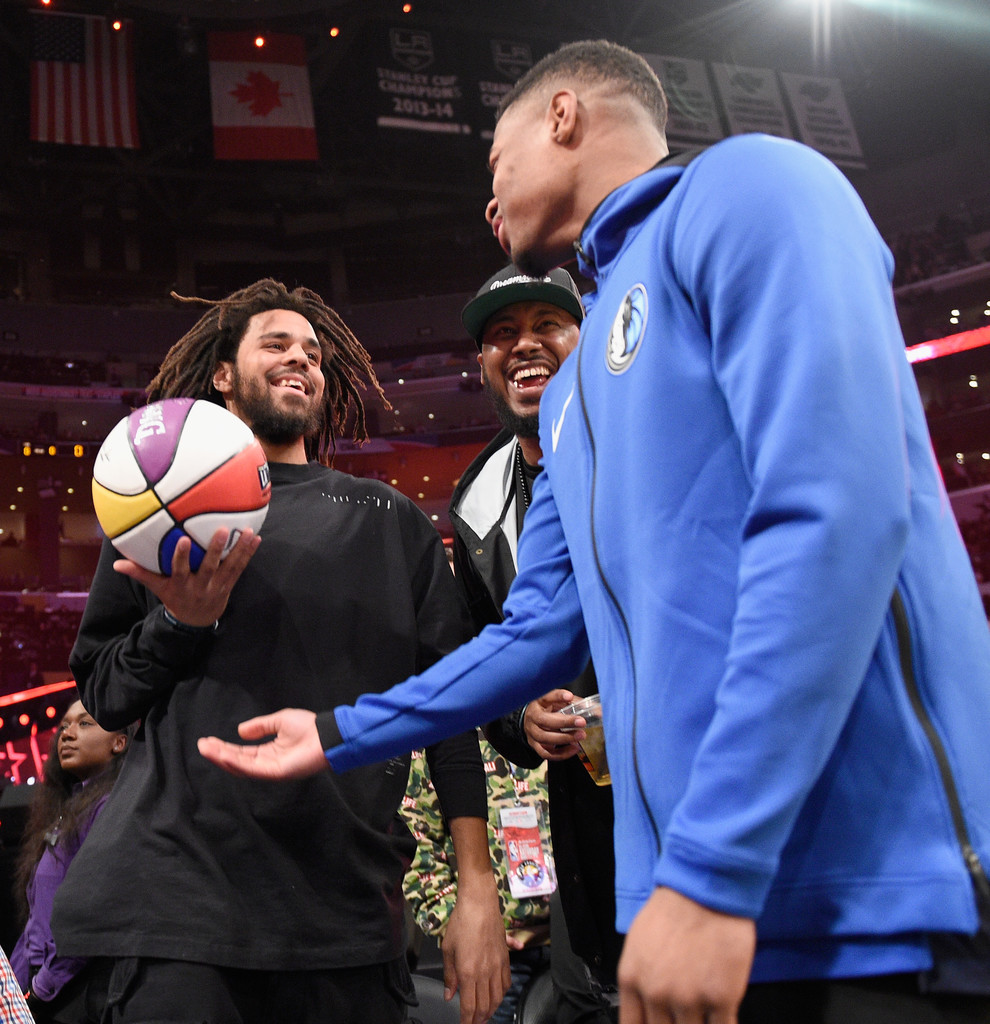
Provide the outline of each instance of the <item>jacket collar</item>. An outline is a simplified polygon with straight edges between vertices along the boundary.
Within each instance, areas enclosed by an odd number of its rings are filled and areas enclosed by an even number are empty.
[[[674,187],[684,170],[684,166],[668,163],[666,158],[654,167],[625,183],[607,195],[591,213],[574,245],[580,272],[585,276],[598,280],[607,271],[629,239],[635,235],[643,219]]]
[[[513,486],[512,468],[515,449],[518,442],[510,430],[503,428],[465,470],[452,495],[450,509],[452,525],[460,532],[461,523],[469,527],[478,538],[483,538],[495,524]],[[513,515],[511,529],[513,540],[515,532]],[[470,538],[462,537],[468,544]]]

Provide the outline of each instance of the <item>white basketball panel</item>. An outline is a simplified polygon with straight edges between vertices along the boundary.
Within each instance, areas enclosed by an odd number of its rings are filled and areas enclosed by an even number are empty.
[[[149,517],[135,527],[112,540],[113,546],[125,557],[155,572],[160,572],[158,557],[159,548],[162,538],[176,525],[171,516],[163,509]]]
[[[237,539],[235,532],[249,528],[258,534],[267,514],[268,504],[261,508],[253,510],[236,512],[222,512],[205,513],[191,517],[183,524],[185,531],[202,547],[207,547],[217,529],[227,527],[231,529],[231,538],[223,554],[226,555]]]
[[[186,419],[172,464],[154,488],[165,505],[252,442],[253,434],[248,426],[227,410],[205,400],[200,400],[193,405]]]
[[[130,447],[128,435],[128,417],[119,421],[106,437],[95,459],[93,475],[97,482],[110,490],[122,495],[136,495],[147,489],[148,485],[144,475],[134,457]]]

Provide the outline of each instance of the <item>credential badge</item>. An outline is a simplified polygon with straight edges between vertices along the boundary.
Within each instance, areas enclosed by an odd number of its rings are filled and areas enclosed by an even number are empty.
[[[609,371],[615,375],[623,374],[631,365],[637,354],[644,334],[648,312],[648,300],[645,288],[642,284],[636,284],[629,291],[623,300],[610,330],[606,350],[606,360]]]

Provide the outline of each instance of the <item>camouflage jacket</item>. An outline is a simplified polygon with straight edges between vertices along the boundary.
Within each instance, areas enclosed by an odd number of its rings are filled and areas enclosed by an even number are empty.
[[[456,901],[456,869],[453,848],[430,777],[423,750],[413,751],[408,787],[401,808],[401,814],[417,840],[417,850],[404,879],[404,892],[418,925],[425,933],[442,936]],[[479,735],[487,782],[489,847],[506,931],[526,946],[545,944],[549,939],[549,896],[515,898],[510,892],[499,816],[501,809],[514,804],[516,795],[528,802],[536,801],[547,863],[552,873],[552,867],[545,773],[545,764],[529,770],[512,766]]]

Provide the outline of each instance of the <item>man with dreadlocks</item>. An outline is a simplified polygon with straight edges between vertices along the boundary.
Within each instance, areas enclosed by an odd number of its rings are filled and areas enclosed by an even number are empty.
[[[111,959],[110,1008],[113,1024],[174,1021],[225,1024],[322,1021],[386,1024],[404,1019],[411,985],[404,958],[401,879],[416,844],[396,813],[406,785],[410,759],[402,756],[352,774],[272,787],[227,776],[197,754],[196,737],[288,703],[317,707],[354,700],[363,690],[382,690],[462,644],[470,630],[436,531],[410,501],[379,481],[356,479],[329,468],[336,440],[350,421],[354,440],[367,439],[361,391],[369,386],[384,400],[367,353],[338,316],[314,292],[265,279],[218,302],[205,302],[206,314],[170,351],[148,389],[149,398],[192,397],[221,403],[255,430],[269,460],[273,492],[261,539],[246,531],[223,562],[219,558],[228,531],[218,530],[197,573],[190,572],[188,540],[178,542],[170,578],[149,572],[104,546],[70,664],[86,706],[101,725],[112,730],[141,717],[143,724],[113,796],[60,890],[53,926],[60,952]],[[461,1024],[479,1024],[498,1006],[509,979],[503,932],[487,846],[485,784],[476,737],[471,733],[430,747],[431,769],[456,846],[460,898],[444,944],[446,988],[460,991]]]

